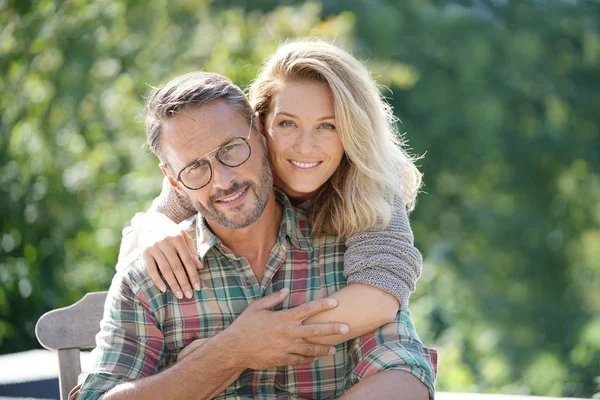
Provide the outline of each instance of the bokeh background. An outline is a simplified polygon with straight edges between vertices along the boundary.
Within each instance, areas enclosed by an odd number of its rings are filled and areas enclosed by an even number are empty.
[[[310,2],[174,0],[37,0],[3,1],[0,9],[0,355],[40,347],[33,332],[36,321],[43,312],[75,302],[87,291],[106,290],[113,275],[122,229],[135,212],[145,209],[160,189],[161,176],[156,159],[145,150],[141,112],[148,89],[184,72],[201,69],[223,73],[245,88],[264,60],[284,40],[312,36],[333,40],[365,62],[392,105],[414,153],[426,155],[419,163],[426,183],[411,219],[417,243],[425,257],[424,272],[410,306],[423,342],[440,350],[438,390],[589,397],[600,391],[600,5],[597,0],[458,0],[328,0]]]

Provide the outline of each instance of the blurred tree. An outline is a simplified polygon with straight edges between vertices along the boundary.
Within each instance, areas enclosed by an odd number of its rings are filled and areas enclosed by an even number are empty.
[[[442,351],[440,387],[462,391],[468,383],[473,390],[517,392],[551,395],[588,395],[594,392],[594,378],[600,374],[600,259],[596,256],[600,247],[600,139],[598,111],[600,80],[600,4],[596,2],[552,1],[548,2],[450,1],[368,2],[356,1],[343,5],[357,15],[358,46],[369,59],[371,67],[394,92],[392,101],[416,152],[428,152],[422,163],[426,189],[412,218],[418,244],[427,255],[425,273],[412,307],[423,336],[440,344]],[[389,68],[401,60],[406,66]]]
[[[110,0],[64,2],[47,0],[11,7],[3,3],[0,15],[0,86],[2,90],[1,121],[0,158],[1,227],[0,294],[0,354],[37,347],[34,335],[35,320],[46,310],[74,302],[86,291],[106,289],[114,272],[121,228],[135,212],[146,208],[159,189],[161,178],[156,159],[144,149],[143,123],[139,117],[149,85],[163,82],[176,75],[195,69],[217,70],[244,86],[254,77],[263,59],[278,47],[278,38],[308,35],[315,30],[325,37],[347,38],[353,21],[345,15],[321,21],[319,5],[309,4],[295,9],[282,7],[268,14],[246,13],[238,7],[214,13],[209,4],[181,0],[168,2],[159,0],[126,3]]]
[[[77,301],[85,291],[106,289],[113,274],[121,228],[135,212],[144,209],[160,187],[160,175],[155,159],[143,149],[142,101],[149,88],[176,75],[200,68],[225,74],[244,87],[252,80],[264,58],[286,39],[311,35],[329,38],[364,59],[392,103],[415,152],[427,154],[421,163],[427,185],[411,218],[418,245],[425,255],[424,275],[410,305],[423,340],[441,352],[438,390],[589,396],[597,390],[593,379],[600,375],[600,120],[600,3],[589,0],[520,1],[480,0],[354,0],[317,3],[230,0],[218,2],[181,0],[118,1],[40,0],[0,4],[0,191],[0,354],[38,347],[32,329],[42,312]]]

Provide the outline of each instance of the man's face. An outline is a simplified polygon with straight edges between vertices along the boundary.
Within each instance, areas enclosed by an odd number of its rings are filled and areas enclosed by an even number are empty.
[[[212,178],[207,185],[197,190],[190,190],[178,182],[179,190],[188,196],[195,207],[209,223],[214,223],[229,229],[239,229],[247,227],[257,221],[265,208],[273,189],[273,180],[262,138],[253,131],[248,141],[251,151],[250,158],[238,167],[229,167],[217,160],[215,151],[228,141],[236,137],[247,137],[250,130],[250,121],[245,119],[241,113],[236,111],[224,101],[216,100],[198,107],[182,109],[177,115],[162,124],[161,147],[169,167],[163,168],[173,185],[180,170],[199,159],[208,160],[212,168]]]

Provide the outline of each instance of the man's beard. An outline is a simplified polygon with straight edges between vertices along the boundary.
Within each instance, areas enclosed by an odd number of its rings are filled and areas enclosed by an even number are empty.
[[[209,198],[207,205],[204,205],[199,202],[193,202],[194,207],[208,222],[217,224],[229,229],[241,229],[249,226],[256,222],[262,214],[268,202],[273,190],[273,178],[266,154],[263,152],[261,167],[258,183],[247,180],[240,182],[235,182],[227,191],[219,190]],[[252,209],[247,217],[241,221],[230,219],[221,211],[214,206],[217,199],[227,197],[243,189],[255,192],[256,199]],[[231,211],[235,211],[234,207]]]

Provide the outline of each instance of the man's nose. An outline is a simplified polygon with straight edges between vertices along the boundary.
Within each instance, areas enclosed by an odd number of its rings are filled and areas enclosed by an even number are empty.
[[[299,154],[304,154],[308,155],[314,152],[315,146],[315,142],[314,144],[315,139],[312,130],[308,129],[303,129],[298,135],[294,144],[294,150]]]
[[[229,167],[217,161],[212,164],[213,173],[212,180],[213,187],[224,190],[229,189],[234,181],[235,181],[236,175],[234,168]]]

